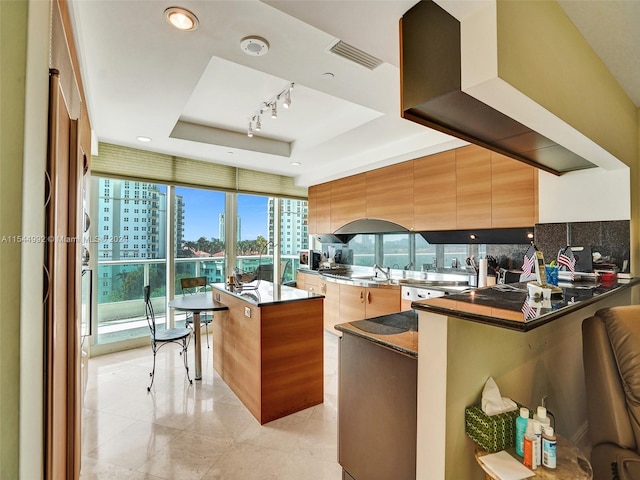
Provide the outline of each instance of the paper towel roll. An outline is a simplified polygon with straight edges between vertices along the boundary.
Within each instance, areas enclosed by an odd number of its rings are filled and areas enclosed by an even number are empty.
[[[479,264],[478,283],[478,287],[485,287],[487,284],[487,279],[488,263],[487,259],[480,259]]]

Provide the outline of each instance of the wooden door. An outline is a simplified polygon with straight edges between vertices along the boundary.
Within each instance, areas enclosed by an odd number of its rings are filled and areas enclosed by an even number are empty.
[[[538,171],[533,167],[492,151],[491,156],[492,180],[492,228],[531,227],[537,222],[538,188]]]
[[[366,314],[366,309],[365,300],[366,290],[364,286],[344,285],[339,285],[340,293],[339,322],[341,323],[364,319]]]
[[[52,70],[50,77],[49,133],[45,207],[45,230],[47,238],[45,249],[45,282],[44,301],[46,354],[45,352],[45,479],[79,479],[80,463],[80,403],[81,399],[79,310],[80,240],[81,230],[79,222],[78,208],[80,200],[79,189],[79,179],[82,169],[78,164],[79,137],[77,121],[72,121],[60,85],[59,72]]]
[[[471,145],[456,150],[456,171],[457,183],[456,187],[457,197],[456,216],[458,229],[491,228],[491,162],[490,151],[475,145]]]
[[[456,230],[456,157],[455,150],[453,150],[414,160],[414,227],[415,231],[436,230]]]
[[[414,181],[413,162],[409,161],[371,171],[366,173],[367,209],[367,218],[382,219],[397,223],[409,229],[413,228],[414,212],[413,208],[414,196]]]
[[[366,318],[371,318],[401,311],[401,292],[399,287],[393,288],[366,288]]]
[[[366,217],[366,175],[364,173],[343,178],[332,182],[331,187],[331,224],[330,231],[332,232],[352,221]]]

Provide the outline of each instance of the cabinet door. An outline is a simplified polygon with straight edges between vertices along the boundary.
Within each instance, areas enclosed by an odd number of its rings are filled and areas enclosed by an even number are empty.
[[[322,234],[325,233],[331,233],[331,190],[332,188],[331,183],[325,183],[316,186],[315,198],[316,206],[315,210],[316,218],[315,216],[316,233]]]
[[[401,291],[399,287],[397,288],[366,288],[366,318],[371,318],[401,311]]]
[[[306,290],[306,283],[305,281],[306,275],[300,272],[296,272],[296,288],[303,290]]]
[[[321,284],[320,277],[315,274],[301,274],[304,276],[304,280],[305,290],[315,293],[320,293],[321,289]]]
[[[340,295],[339,318],[341,323],[364,319],[366,314],[366,306],[365,301],[366,291],[365,287],[346,285],[339,285],[340,289]]]
[[[491,228],[491,158],[490,151],[475,145],[471,145],[456,150],[457,202],[456,210],[457,228],[462,229]]]
[[[331,185],[331,209],[330,213],[331,223],[331,227],[330,231],[333,232],[339,228],[352,221],[366,217],[366,173],[335,180]]]
[[[413,162],[410,161],[371,171],[366,173],[366,188],[367,196],[366,213],[368,218],[388,220],[399,224],[409,229],[413,229],[413,219],[414,215],[413,206],[414,197]]]
[[[317,229],[317,186],[310,186],[308,189],[308,205],[307,214],[308,234],[314,234],[319,233]]]
[[[531,227],[537,222],[538,188],[537,182],[538,176],[537,170],[533,167],[492,151],[491,156],[492,178],[492,228],[519,227]]]
[[[454,150],[414,160],[414,227],[415,231],[426,230],[456,230],[456,154]]]
[[[340,318],[340,285],[336,283],[324,281],[321,280],[320,293],[325,295],[324,302],[324,328],[334,334],[340,335],[342,334],[333,328],[337,323],[341,323]]]

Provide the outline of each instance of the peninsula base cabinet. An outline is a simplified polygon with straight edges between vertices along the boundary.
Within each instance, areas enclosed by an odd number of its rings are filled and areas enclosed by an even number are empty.
[[[343,480],[416,480],[417,396],[417,359],[394,351],[357,336],[345,333],[340,340],[339,348],[338,433],[338,460],[343,469]]]

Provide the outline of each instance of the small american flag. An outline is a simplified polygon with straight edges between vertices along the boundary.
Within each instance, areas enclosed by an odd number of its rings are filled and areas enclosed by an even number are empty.
[[[526,321],[534,318],[538,316],[539,310],[535,305],[533,305],[527,298],[523,304],[521,310],[524,315],[524,320]]]
[[[523,272],[525,276],[530,276],[534,269],[535,263],[534,265],[535,259],[535,253],[537,250],[535,245],[531,244],[528,249],[524,256],[522,268]]]
[[[571,280],[573,280],[574,276],[576,260],[573,254],[573,252],[570,246],[567,246],[559,251],[558,255],[557,260],[558,265],[566,267],[571,273]]]

